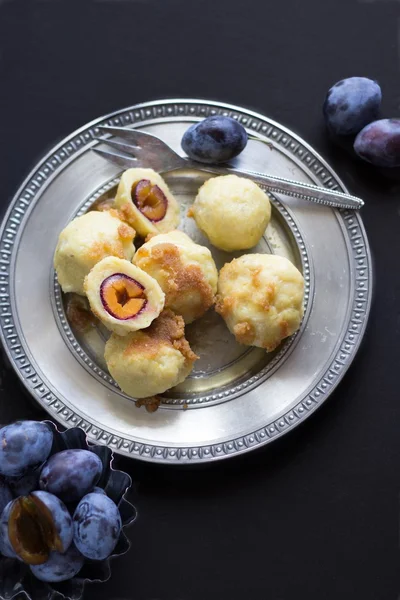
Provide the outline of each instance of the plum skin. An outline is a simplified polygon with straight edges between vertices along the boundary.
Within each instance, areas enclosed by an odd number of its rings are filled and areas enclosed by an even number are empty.
[[[328,92],[323,105],[323,112],[327,126],[330,132],[337,135],[353,135],[358,133],[364,126],[378,118],[380,109],[382,96],[381,88],[377,82],[367,78],[361,77],[350,77],[336,83]]]
[[[73,518],[74,528],[74,542],[79,551],[86,557],[95,560],[103,560],[110,556],[116,545],[122,528],[121,518],[118,508],[112,500],[107,496],[96,492],[89,494],[83,498],[76,508]]]
[[[41,489],[49,492],[59,497],[65,502],[74,502],[79,500],[85,495],[92,490],[99,480],[102,472],[103,466],[99,457],[94,453],[87,450],[77,449],[68,449],[53,455],[45,464],[41,472],[39,483]]]
[[[13,498],[13,495],[11,490],[8,484],[1,478],[0,479],[0,515],[1,515],[6,506],[10,503]]]
[[[8,533],[8,519],[13,502],[13,496],[11,491],[7,484],[0,478],[0,554],[12,558],[17,558],[9,540]]]
[[[243,126],[234,119],[230,117],[219,115],[215,115],[207,118],[200,122],[190,126],[184,134],[181,143],[183,149],[190,158],[197,161],[205,163],[219,163],[228,161],[242,152],[246,145],[248,140],[247,133]]]
[[[73,530],[72,519],[67,508],[60,498],[48,492],[39,490],[32,493],[32,495],[42,502],[52,514],[54,525],[59,536],[64,553],[68,548],[72,542],[73,534]]]
[[[53,440],[53,434],[49,427],[44,423],[33,421],[18,421],[0,429],[0,474],[6,477],[19,477],[25,474],[29,470],[43,463],[48,457],[51,451]]]
[[[4,556],[16,559],[18,557],[11,544],[8,533],[8,526],[9,518],[12,507],[14,503],[14,500],[11,500],[4,509],[1,515],[0,520],[0,553]]]
[[[33,470],[20,477],[12,477],[7,479],[7,482],[11,490],[15,497],[22,496],[26,496],[35,490],[39,489],[39,480],[41,467]]]
[[[81,553],[76,548],[72,543],[69,548],[65,553],[53,552],[51,553],[47,562],[41,565],[29,566],[34,576],[38,579],[45,582],[54,583],[65,581],[74,577],[81,569],[85,560]]]
[[[369,124],[360,131],[355,140],[354,145],[354,150],[358,156],[376,166],[393,168],[400,166],[400,119],[382,119]]]

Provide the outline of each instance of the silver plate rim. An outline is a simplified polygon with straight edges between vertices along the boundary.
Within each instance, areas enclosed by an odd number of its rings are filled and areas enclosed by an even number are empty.
[[[183,115],[174,114],[174,109],[181,105],[202,107],[197,115],[195,108],[191,109],[189,120],[199,120],[205,117],[208,110],[234,112],[245,125],[249,117],[267,125],[261,134],[266,139],[274,128],[286,135],[290,143],[297,142],[318,161],[340,189],[347,192],[345,185],[325,160],[299,136],[277,122],[259,113],[237,106],[211,100],[197,99],[167,99],[147,102],[124,108],[96,119],[73,132],[50,150],[33,168],[15,194],[4,216],[0,229],[0,281],[0,295],[2,308],[0,314],[0,338],[7,357],[23,384],[40,405],[57,421],[65,427],[80,426],[88,435],[89,439],[108,445],[117,453],[146,461],[168,464],[191,464],[215,461],[242,454],[272,442],[295,428],[317,409],[332,393],[344,376],[357,353],[366,329],[371,306],[373,287],[373,275],[370,248],[363,223],[358,212],[340,211],[344,216],[349,215],[356,220],[363,242],[367,264],[363,267],[367,274],[366,298],[363,318],[358,324],[347,361],[338,363],[327,390],[318,401],[301,399],[298,405],[290,411],[296,415],[292,422],[283,423],[284,415],[275,422],[267,423],[260,434],[256,431],[237,439],[209,446],[163,447],[130,441],[127,448],[123,439],[110,432],[100,430],[72,411],[61,402],[51,390],[51,385],[35,371],[34,360],[28,349],[22,354],[23,343],[13,322],[12,299],[9,291],[16,254],[9,250],[19,238],[30,212],[36,192],[42,188],[41,179],[46,185],[46,176],[39,170],[60,150],[65,153],[69,143],[80,135],[82,139],[80,149],[74,148],[73,157],[87,150],[88,145],[94,141],[93,127],[122,115],[139,111],[138,116],[145,109],[151,114],[150,107],[168,107],[168,114],[162,119],[167,122],[169,117],[173,120]],[[311,397],[334,363],[344,341],[340,340],[332,354],[332,361],[318,383],[305,395]],[[157,121],[157,115],[152,120],[145,117],[126,123],[138,125]],[[349,306],[349,325],[356,300],[353,296],[353,304]],[[21,203],[20,214],[13,215],[17,202]],[[59,167],[69,160],[68,151],[66,158],[54,166]],[[348,251],[355,250],[346,237]],[[15,230],[6,228],[11,219]],[[30,374],[22,373],[30,367]],[[6,341],[13,337],[11,344]],[[270,128],[269,134],[263,134]],[[15,329],[9,334],[10,328]],[[7,274],[7,264],[10,270]]]

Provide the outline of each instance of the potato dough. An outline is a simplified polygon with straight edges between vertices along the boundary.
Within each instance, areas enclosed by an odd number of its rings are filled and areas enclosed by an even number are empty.
[[[229,329],[240,343],[264,348],[268,351],[273,351],[283,339],[291,335],[299,328],[303,314],[304,278],[296,267],[286,258],[274,255],[260,254],[249,254],[234,260],[223,267],[220,272],[216,310],[224,319]]]
[[[88,275],[85,280],[84,287],[92,311],[108,329],[122,336],[126,335],[130,332],[148,327],[161,312],[164,306],[165,296],[156,280],[128,261],[113,257],[107,257],[95,265]]]
[[[212,178],[205,182],[199,190],[194,203],[189,211],[188,215],[194,218],[198,227],[208,238],[213,245],[225,251],[232,251],[252,248],[259,242],[270,220],[271,214],[271,208],[269,199],[266,193],[251,180],[233,175],[227,175]]]
[[[92,211],[74,219],[66,226],[60,234],[54,257],[54,266],[63,292],[74,292],[84,296],[83,284],[86,276],[96,263],[108,256],[114,256],[131,260],[135,250],[133,243],[135,232],[132,228],[108,212],[98,212]]]
[[[115,202],[115,207],[122,213],[122,218],[132,226],[143,238],[150,233],[154,234],[174,230],[179,222],[180,214],[179,205],[160,175],[151,169],[136,168],[125,171],[122,176],[117,191]],[[141,193],[134,191],[138,190],[138,183],[141,188]]]
[[[184,334],[184,323],[182,317],[174,315],[171,310],[164,310],[149,328],[122,337],[112,334],[105,347],[105,359],[110,373],[123,391],[134,398],[144,398],[160,394],[184,381],[191,371],[194,362],[198,357],[192,352]]]
[[[193,242],[185,233],[178,231],[154,236],[139,249],[133,259],[135,264],[157,280],[166,295],[165,306],[178,314],[182,315],[186,323],[190,323],[204,314],[214,303],[217,290],[218,273],[213,259],[209,249]]]

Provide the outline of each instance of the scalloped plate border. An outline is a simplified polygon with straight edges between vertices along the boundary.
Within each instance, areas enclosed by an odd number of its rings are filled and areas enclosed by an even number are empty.
[[[15,323],[10,290],[15,259],[14,248],[38,192],[42,191],[54,173],[68,161],[85,151],[99,133],[98,125],[135,125],[167,119],[185,118],[201,119],[212,114],[224,114],[237,119],[249,130],[271,140],[310,170],[321,185],[347,192],[345,186],[326,162],[306,142],[286,128],[260,114],[235,106],[207,100],[173,99],[144,103],[118,111],[98,119],[76,131],[56,146],[43,158],[29,175],[15,195],[4,217],[0,232],[0,337],[11,364],[24,385],[36,400],[46,409],[49,414],[65,427],[79,426],[86,432],[90,440],[107,445],[121,454],[149,461],[171,464],[198,463],[227,458],[266,444],[284,434],[302,422],[327,398],[343,377],[355,356],[366,328],[371,304],[372,290],[372,267],[369,246],[362,220],[358,213],[346,210],[339,211],[342,223],[348,234],[347,243],[355,274],[353,303],[351,307],[347,330],[333,355],[331,363],[317,384],[294,408],[264,427],[247,435],[223,443],[194,447],[165,447],[134,442],[96,427],[64,405],[41,375],[27,349]]]

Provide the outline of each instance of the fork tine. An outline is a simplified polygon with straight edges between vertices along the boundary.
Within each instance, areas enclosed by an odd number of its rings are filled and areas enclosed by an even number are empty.
[[[101,126],[97,127],[105,133],[109,133],[113,135],[122,137],[128,132],[133,131],[130,129],[128,129],[124,127],[113,126],[105,125],[99,125]]]
[[[97,137],[96,139],[100,142],[114,148],[122,153],[124,152],[136,158],[135,153],[134,155],[135,149],[139,149],[131,144],[128,144],[123,142],[119,142],[112,139],[104,139]]]
[[[159,138],[145,132],[133,129],[129,129],[121,127],[99,126],[99,129],[105,133],[108,133],[115,136],[137,144],[141,140],[145,141],[148,144],[152,142],[156,143],[160,142]]]
[[[92,151],[104,158],[110,162],[124,169],[135,167],[139,166],[138,162],[135,158],[129,157],[125,157],[119,154],[111,152],[112,151],[103,150],[96,148],[92,148]]]

